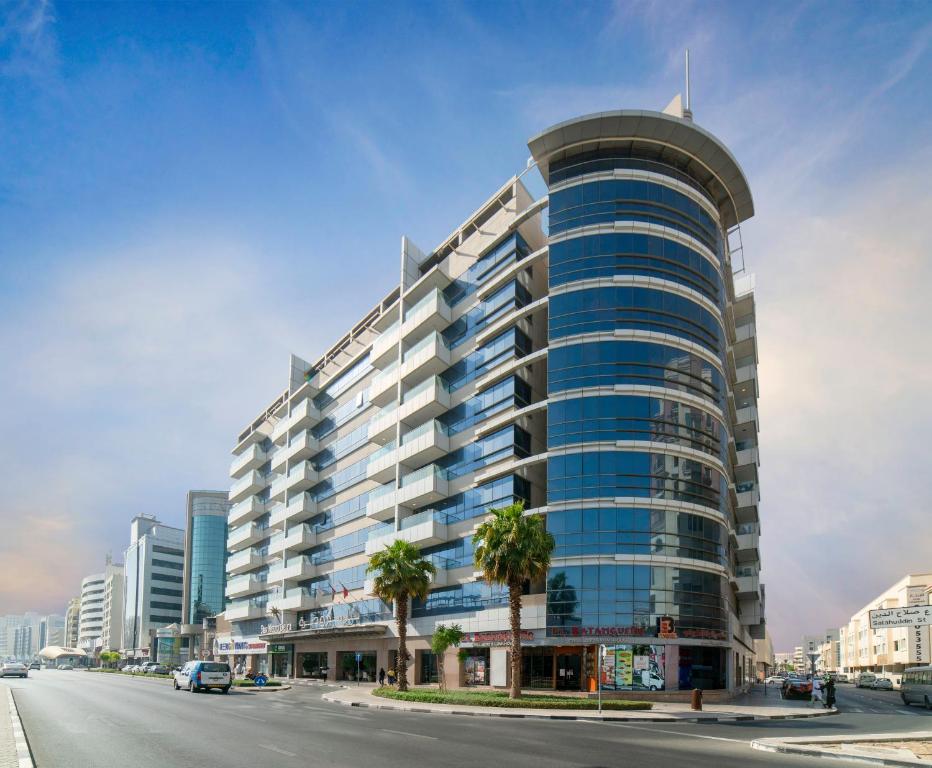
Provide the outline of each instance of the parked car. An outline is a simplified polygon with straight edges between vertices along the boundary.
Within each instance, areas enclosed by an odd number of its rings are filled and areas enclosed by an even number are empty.
[[[139,666],[138,671],[142,673],[146,674],[150,673],[150,670],[158,666],[157,662],[146,662]]]
[[[39,662],[37,661],[33,661],[29,666],[30,671],[31,670],[40,670],[41,666]]]
[[[145,674],[161,674],[166,675],[170,673],[169,667],[165,665],[156,663],[151,663],[145,666]]]
[[[836,673],[835,678],[835,683],[846,683],[850,682],[847,673]]]
[[[786,699],[798,698],[805,699],[810,699],[812,695],[813,684],[811,680],[807,680],[800,678],[788,678],[783,681],[783,685],[781,691],[781,695]]]
[[[778,685],[782,686],[784,679],[783,677],[777,675],[773,675],[766,678],[764,682],[768,685]]]
[[[58,665],[57,669],[62,670],[74,670],[74,665],[68,662]]]
[[[877,677],[874,681],[871,687],[876,690],[893,690],[894,686],[892,680],[882,677]]]
[[[859,688],[872,688],[873,684],[877,677],[874,673],[866,672],[862,672],[858,677],[856,681],[856,686]]]
[[[133,664],[128,664],[122,667],[121,671],[125,673],[134,673],[136,669],[137,665]]]
[[[28,668],[24,664],[17,662],[8,662],[1,665],[0,668],[0,677],[13,677],[28,678]]]
[[[203,661],[190,661],[182,669],[174,674],[173,686],[176,691],[184,687],[191,692],[205,691],[214,688],[219,689],[225,694],[229,692],[232,682],[230,667],[227,663]]]

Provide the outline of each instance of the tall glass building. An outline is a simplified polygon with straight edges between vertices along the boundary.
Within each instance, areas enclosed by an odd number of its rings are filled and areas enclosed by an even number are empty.
[[[398,283],[313,364],[292,355],[289,380],[270,404],[249,421],[235,442],[231,478],[226,597],[230,635],[217,637],[217,652],[276,673],[346,679],[371,677],[393,664],[397,641],[390,607],[374,596],[365,572],[369,556],[399,537],[416,544],[438,569],[428,597],[412,605],[409,634],[415,682],[436,680],[437,664],[428,640],[438,622],[457,621],[467,632],[462,660],[452,653],[445,668],[449,684],[506,686],[508,609],[502,588],[484,583],[474,570],[472,534],[489,509],[519,500],[545,519],[558,544],[548,578],[525,585],[523,682],[528,687],[594,690],[597,684],[623,689],[735,688],[754,668],[754,637],[763,636],[763,587],[759,582],[755,326],[752,280],[735,275],[740,223],[754,213],[746,178],[726,147],[679,109],[663,113],[623,111],[588,116],[555,126],[530,140],[531,169],[510,179],[431,252],[402,239]],[[536,165],[549,191],[536,200],[524,182]],[[599,644],[611,648],[601,671],[596,664]]]
[[[225,603],[227,517],[230,507],[227,491],[189,491],[187,498],[187,520],[186,524],[183,621],[188,624],[200,625],[206,617],[215,616],[223,611]]]

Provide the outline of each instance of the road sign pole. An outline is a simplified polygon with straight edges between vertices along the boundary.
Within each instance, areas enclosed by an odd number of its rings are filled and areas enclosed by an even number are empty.
[[[604,665],[604,661],[606,653],[606,647],[604,644],[600,644],[598,654],[597,680],[598,692],[598,710],[600,717],[602,712],[602,704],[601,681],[602,670]]]

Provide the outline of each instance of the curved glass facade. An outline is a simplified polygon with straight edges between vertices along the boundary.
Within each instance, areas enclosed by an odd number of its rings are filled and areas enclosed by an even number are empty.
[[[550,170],[550,246],[549,301],[548,420],[548,526],[558,543],[547,585],[547,626],[550,637],[596,636],[657,637],[671,619],[678,638],[726,640],[728,631],[727,573],[730,508],[727,408],[725,294],[722,271],[724,233],[707,195],[681,170],[609,151],[552,163]],[[648,178],[594,178],[592,174],[629,171]],[[649,563],[653,556],[663,557],[662,565]]]
[[[227,529],[225,517],[207,514],[198,514],[198,504],[207,501],[199,499],[194,501],[194,512],[191,524],[190,575],[189,614],[186,618],[188,623],[200,624],[205,617],[216,615],[224,610],[224,595],[226,576],[226,543]]]

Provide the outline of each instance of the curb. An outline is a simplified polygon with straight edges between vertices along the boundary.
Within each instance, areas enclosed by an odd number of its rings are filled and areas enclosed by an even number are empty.
[[[832,760],[838,760],[896,768],[916,768],[922,766],[932,766],[932,761],[918,759],[902,759],[890,757],[874,756],[840,751],[836,752],[818,748],[820,743],[817,739],[794,741],[785,739],[760,739],[751,742],[751,748],[760,751],[795,755]],[[859,741],[898,741],[911,736],[915,739],[916,733],[906,733],[895,739],[896,734],[862,735],[853,736],[846,740],[841,737],[834,737],[820,741],[827,746],[843,744],[856,746]]]
[[[405,707],[389,704],[358,702],[346,702],[325,694],[321,698],[325,701],[342,706],[350,707],[397,711],[424,714],[463,715],[477,717],[494,717],[516,719],[535,719],[569,721],[622,722],[706,723],[803,719],[827,716],[837,714],[837,709],[820,712],[797,715],[730,715],[682,718],[666,716],[644,717],[635,716],[609,717],[597,715],[574,715],[550,714],[545,712],[530,714],[509,712],[504,708],[499,712],[464,710],[440,710],[421,707]]]
[[[35,768],[35,766],[13,696],[12,689],[7,688],[8,705],[18,762],[18,768]]]

